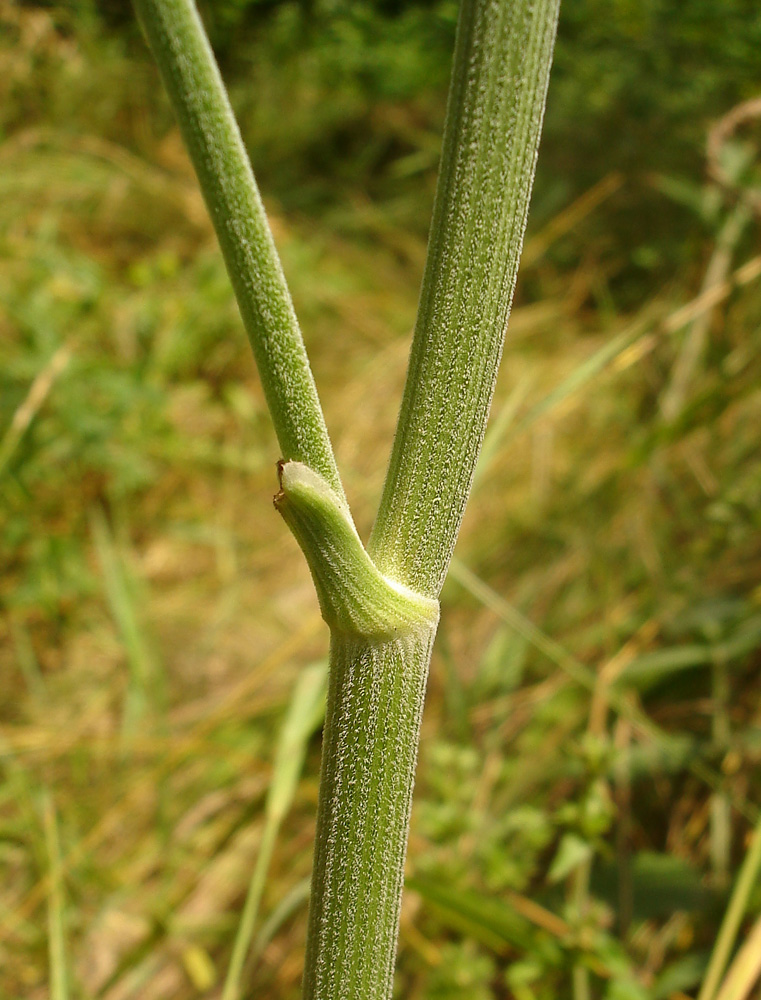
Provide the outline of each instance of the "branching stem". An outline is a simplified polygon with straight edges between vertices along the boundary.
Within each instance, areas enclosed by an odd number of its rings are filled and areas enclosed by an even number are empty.
[[[305,553],[331,635],[331,663],[304,985],[305,1000],[388,1000],[391,993],[410,807],[426,679],[438,618],[438,598],[459,529],[485,429],[517,273],[547,89],[559,0],[462,0],[440,174],[423,287],[404,396],[378,518],[367,551],[357,535],[343,492],[297,323],[251,170],[219,75],[192,0],[134,0],[177,114],[211,214],[254,351],[284,457],[276,504]]]

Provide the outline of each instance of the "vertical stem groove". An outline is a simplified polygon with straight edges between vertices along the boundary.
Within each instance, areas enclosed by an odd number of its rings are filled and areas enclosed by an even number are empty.
[[[304,1000],[386,1000],[391,994],[406,845],[423,702],[435,627],[385,642],[371,642],[335,631],[332,636],[330,685],[323,743],[323,758],[304,985]]]
[[[136,9],[157,62],[201,186],[213,222],[253,351],[284,459],[301,461],[325,478],[341,497],[343,490],[303,341],[256,182],[217,66],[193,0],[133,0]]]
[[[439,595],[463,514],[490,407],[517,272],[537,154],[558,11],[558,0],[464,0],[461,11],[439,179],[425,272],[406,385],[384,491],[369,550],[380,571],[431,597]]]

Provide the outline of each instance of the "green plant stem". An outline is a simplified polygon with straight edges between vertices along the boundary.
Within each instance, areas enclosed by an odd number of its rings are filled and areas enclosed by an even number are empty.
[[[440,171],[427,260],[407,379],[389,469],[369,551],[381,572],[429,596],[438,597],[458,533],[486,425],[514,289],[532,185],[558,13],[558,0],[464,0],[461,8]]]
[[[390,996],[399,920],[405,854],[421,716],[429,662],[436,625],[393,640],[375,641],[334,632],[331,643],[331,668],[324,739],[320,797],[304,981],[304,1000],[381,1000]]]
[[[440,175],[426,271],[403,403],[381,506],[368,551],[381,579],[435,601],[449,564],[483,438],[513,292],[533,176],[558,12],[558,0],[464,0],[461,9]],[[411,612],[410,625],[401,625],[396,639],[333,628],[329,687],[304,984],[304,1000],[386,1000],[391,994],[405,853],[420,720],[436,620],[425,626]],[[299,537],[312,567],[321,558],[319,540],[312,529]],[[319,591],[325,589],[324,575],[312,568]]]
[[[576,915],[578,933],[581,934],[585,922],[588,918],[590,880],[591,874],[591,860],[585,860],[580,864],[571,877],[571,892],[573,905]],[[591,995],[590,986],[590,972],[580,955],[574,963],[572,973],[573,1000],[590,1000]]]
[[[48,944],[50,971],[50,1000],[68,1000],[69,995],[64,923],[64,896],[61,863],[60,840],[56,810],[51,794],[45,789],[42,801],[44,829],[50,876],[50,885],[48,905]]]
[[[284,459],[302,461],[318,473],[343,497],[343,490],[301,334],[256,182],[220,75],[193,0],[133,0],[166,86],[215,228],[253,352]]]
[[[345,504],[323,479],[299,462],[280,463],[281,490],[274,501],[306,555],[324,616],[331,627],[330,671],[304,984],[306,1000],[353,1000],[388,997],[392,982],[405,853],[421,714],[431,649],[438,622],[438,601],[422,596],[380,574],[363,547]]]
[[[290,808],[305,758],[308,739],[323,717],[325,696],[326,663],[323,661],[304,670],[299,676],[285,720],[279,736],[265,808],[264,826],[258,854],[234,943],[221,1000],[238,1000],[242,995],[242,982],[245,960],[250,948],[265,882],[281,825]]]

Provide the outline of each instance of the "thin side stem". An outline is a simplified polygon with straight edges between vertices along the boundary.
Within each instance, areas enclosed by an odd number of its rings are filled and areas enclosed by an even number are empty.
[[[55,805],[49,792],[45,790],[42,803],[46,847],[48,856],[50,883],[48,906],[48,943],[50,971],[50,992],[51,1000],[68,1000],[70,995],[67,968],[64,923],[64,895],[61,862],[60,839]]]
[[[284,459],[302,461],[320,474],[341,497],[343,490],[303,341],[256,182],[217,66],[193,0],[133,0],[136,9],[157,62],[195,168],[215,228],[254,355]]]
[[[403,401],[384,491],[369,550],[381,572],[430,597],[438,596],[458,533],[486,425],[514,288],[534,173],[560,0],[464,0],[460,15],[441,166],[424,280]]]

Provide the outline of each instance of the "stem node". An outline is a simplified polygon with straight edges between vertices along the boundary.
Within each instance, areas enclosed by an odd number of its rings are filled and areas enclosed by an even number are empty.
[[[275,507],[283,517],[303,551],[313,577],[324,619],[332,630],[351,636],[380,641],[403,638],[411,634],[435,628],[439,615],[439,601],[420,594],[380,573],[363,546],[346,503],[318,473],[302,463],[278,461],[280,489],[273,499]]]

